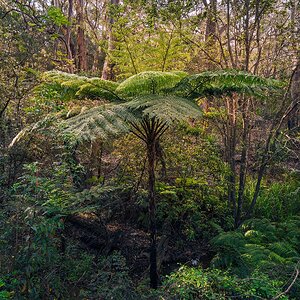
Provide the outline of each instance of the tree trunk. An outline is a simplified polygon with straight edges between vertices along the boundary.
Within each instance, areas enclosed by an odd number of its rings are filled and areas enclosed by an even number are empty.
[[[242,101],[242,112],[243,126],[242,139],[241,141],[242,145],[241,158],[239,174],[239,185],[238,192],[237,207],[237,211],[235,219],[235,227],[238,228],[240,224],[241,219],[244,200],[244,194],[246,183],[247,166],[248,160],[249,141],[250,137],[250,123],[248,114],[249,104],[250,106],[249,100],[244,96],[243,95],[241,99]]]
[[[230,169],[230,173],[228,179],[228,203],[232,210],[234,218],[236,217],[236,164],[235,160],[236,152],[236,136],[237,132],[236,121],[236,100],[233,96],[232,99],[227,99],[226,103],[227,107],[228,120],[227,121],[227,138],[228,143],[227,148],[228,146],[227,153],[227,160]]]
[[[300,91],[300,58],[299,58],[294,74],[291,85],[291,95],[292,101],[296,104],[293,110],[290,115],[289,119],[288,120],[288,129],[291,130],[295,129],[299,127],[299,111]],[[299,55],[300,57],[300,52]]]
[[[211,53],[212,57],[216,57],[216,49],[217,49],[216,45],[217,39],[216,35],[217,25],[216,21],[217,7],[217,0],[210,0],[210,2],[208,5],[205,0],[204,2],[207,9],[207,19],[206,24],[205,41],[207,50]],[[215,64],[210,60],[208,60],[207,69],[210,70],[216,69]]]
[[[157,260],[157,240],[156,217],[156,210],[155,187],[155,160],[156,156],[155,145],[155,140],[150,137],[149,142],[147,146],[148,166],[148,182],[149,204],[149,208],[150,242],[150,287],[156,289],[158,285]]]
[[[115,77],[113,67],[114,69],[114,64],[111,59],[111,55],[114,48],[115,47],[114,42],[113,27],[114,19],[111,15],[111,9],[109,9],[109,13],[108,32],[108,47],[106,55],[102,72],[102,79],[107,80],[113,80]],[[116,7],[119,3],[119,0],[110,0],[110,5],[116,5]]]
[[[86,44],[84,28],[84,0],[77,0],[76,6],[77,20],[77,24],[78,28],[77,33],[77,69],[80,71],[86,71],[87,69],[87,57]]]
[[[65,40],[66,38],[67,57],[69,61],[69,71],[70,73],[74,73],[74,66],[72,49],[71,44],[71,26],[73,11],[73,0],[69,0],[68,3],[69,3],[68,12],[68,20],[69,24],[67,26],[66,31],[66,35]]]

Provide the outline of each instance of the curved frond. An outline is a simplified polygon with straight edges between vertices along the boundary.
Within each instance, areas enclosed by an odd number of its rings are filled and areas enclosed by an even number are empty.
[[[201,109],[196,103],[185,98],[181,98],[176,96],[168,95],[165,96],[161,95],[152,95],[148,96],[138,97],[123,105],[128,108],[135,113],[140,113],[142,117],[156,118],[166,123],[170,123],[174,121],[180,121],[185,120],[189,118],[198,118],[201,114]]]
[[[132,76],[127,79],[120,84],[116,91],[122,98],[131,98],[135,96],[143,95],[158,94],[163,94],[165,89],[169,89],[175,86],[180,80],[186,76],[186,72],[172,72],[150,71],[146,71],[148,72],[143,72]]]
[[[55,92],[59,98],[65,99],[67,100],[76,98],[95,99],[101,99],[111,101],[121,100],[115,92],[115,91],[119,84],[115,82],[110,81],[101,79],[96,77],[90,78],[83,76],[79,76],[75,74],[71,74],[58,71],[50,71],[44,73],[42,77],[44,81],[43,86],[50,89],[52,93]]]
[[[86,82],[80,86],[75,95],[81,98],[98,99],[104,99],[112,101],[121,100],[118,96],[115,91],[119,85],[118,83],[106,80],[102,80],[99,78],[89,78]]]
[[[15,136],[11,142],[8,147],[11,148],[25,138],[37,132],[43,131],[45,129],[50,127],[54,124],[62,120],[62,118],[64,114],[63,112],[59,112],[61,113],[50,114],[45,117],[39,121],[28,126],[23,129]]]
[[[268,91],[281,88],[283,86],[282,82],[272,79],[268,79],[245,72],[233,70],[222,70],[220,71],[209,71],[198,74],[191,75],[184,78],[179,82],[173,90],[178,95],[191,98],[196,98],[206,96],[217,96],[225,94],[242,93],[259,97],[263,97],[266,96]]]
[[[101,138],[102,140],[106,140],[111,137],[120,135],[125,133],[129,131],[129,127],[127,126],[126,119],[132,119],[133,117],[128,110],[124,107],[120,105],[105,105],[97,107],[85,111],[74,117],[67,120],[63,122],[64,128],[64,132],[69,133],[73,135],[77,138],[83,141],[88,141],[93,140],[97,138]]]

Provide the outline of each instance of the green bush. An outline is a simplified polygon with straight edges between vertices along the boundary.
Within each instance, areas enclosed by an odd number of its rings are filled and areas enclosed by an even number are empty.
[[[282,221],[300,212],[300,198],[299,175],[291,175],[286,177],[284,182],[276,182],[272,183],[269,187],[263,187],[260,193],[255,209],[255,216],[267,218],[273,221]]]
[[[224,271],[217,269],[210,269],[194,268],[183,266],[179,270],[166,277],[164,284],[164,289],[166,296],[162,299],[171,299],[194,300],[198,299],[205,300],[217,300],[238,299],[242,300],[249,299],[269,299],[280,293],[282,282],[276,280],[272,280],[265,275],[258,273],[254,273],[252,277],[241,279]],[[285,295],[278,299],[289,299]]]

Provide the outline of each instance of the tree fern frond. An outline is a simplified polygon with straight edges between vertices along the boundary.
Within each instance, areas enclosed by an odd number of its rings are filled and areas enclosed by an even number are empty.
[[[116,91],[121,97],[126,99],[141,95],[159,94],[163,94],[165,89],[173,88],[179,81],[187,75],[183,72],[172,72],[150,71],[146,71],[148,72],[143,72],[132,76],[127,79],[120,84]]]
[[[88,141],[93,140],[100,137],[102,140],[106,140],[114,136],[117,136],[130,130],[125,121],[127,117],[129,120],[134,118],[126,108],[119,105],[104,105],[102,106],[93,108],[83,112],[76,116],[65,121],[63,125],[65,126],[64,131],[65,133],[69,133],[73,135],[80,140],[84,141]]]
[[[111,81],[103,80],[97,77],[89,78],[84,76],[80,76],[73,74],[66,73],[58,71],[50,71],[44,73],[42,77],[44,81],[43,85],[47,86],[57,93],[60,98],[69,99],[75,98],[96,99],[100,99],[112,101],[121,100],[115,92],[115,91],[119,84]]]
[[[270,244],[268,246],[269,249],[278,255],[279,255],[284,258],[287,258],[296,257],[296,260],[299,260],[299,253],[294,249],[290,243],[282,241],[278,241]]]
[[[69,79],[61,82],[61,86],[64,87],[68,88],[74,91],[75,93],[80,87],[80,86],[84,85],[87,81],[88,79],[85,77],[81,78],[79,78]]]
[[[99,78],[89,78],[86,83],[80,86],[75,95],[81,98],[96,99],[103,99],[111,101],[116,101],[121,100],[119,96],[116,94],[116,90],[119,85],[118,83],[106,80],[102,80]]]
[[[198,74],[191,75],[184,78],[179,82],[173,90],[178,95],[191,98],[194,98],[213,95],[213,96],[217,96],[225,94],[239,93],[243,93],[259,97],[265,96],[269,90],[282,88],[282,83],[272,79],[268,79],[241,71],[231,70],[222,70],[220,71],[209,71]]]
[[[198,118],[201,114],[201,110],[199,106],[194,102],[187,99],[174,96],[170,95],[162,96],[164,95],[152,95],[148,96],[138,97],[123,105],[128,108],[135,113],[140,112],[142,117],[156,118],[166,123],[170,123],[174,121],[180,121],[185,120],[189,118]]]
[[[39,121],[21,130],[14,138],[11,142],[8,147],[11,148],[27,136],[29,136],[35,133],[43,130],[46,128],[48,128],[54,124],[56,124],[62,119],[65,114],[64,112],[58,112],[60,113],[50,114],[48,115]]]

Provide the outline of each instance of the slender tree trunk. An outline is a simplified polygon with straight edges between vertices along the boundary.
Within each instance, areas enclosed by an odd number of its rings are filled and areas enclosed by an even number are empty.
[[[68,3],[69,3],[68,10],[68,23],[69,23],[66,28],[66,35],[65,40],[66,38],[67,57],[69,61],[69,71],[70,73],[74,73],[74,68],[73,55],[71,45],[71,27],[73,12],[73,0],[69,0]]]
[[[245,11],[246,11],[244,27],[245,43],[245,55],[244,70],[247,71],[249,70],[250,56],[250,48],[251,42],[249,28],[249,24],[250,20],[249,11],[250,2],[249,0],[245,0]]]
[[[227,112],[228,116],[227,127],[228,147],[227,152],[227,157],[230,170],[228,181],[228,202],[232,210],[234,218],[236,217],[236,164],[235,160],[236,150],[236,129],[237,131],[236,124],[236,100],[233,96],[232,99],[227,99]]]
[[[299,112],[300,90],[300,50],[299,53],[299,57],[295,71],[291,85],[291,95],[292,101],[296,103],[295,107],[294,108],[290,115],[290,116],[288,120],[288,129],[291,130],[295,129],[299,127],[299,119],[300,121]]]
[[[238,192],[237,207],[237,211],[235,219],[235,227],[237,228],[239,227],[242,213],[244,198],[244,193],[246,182],[247,165],[248,159],[249,142],[250,128],[248,113],[249,103],[249,99],[245,99],[245,95],[242,98],[243,103],[242,105],[243,111],[242,109],[243,125],[242,139],[241,141],[242,145],[241,158],[239,174],[239,185]]]
[[[148,209],[149,213],[150,244],[150,287],[156,289],[158,286],[159,276],[158,278],[157,247],[157,239],[156,216],[156,208],[155,185],[155,165],[159,152],[158,147],[159,149],[159,139],[168,128],[168,126],[165,122],[161,122],[155,118],[148,118],[143,120],[140,124],[131,123],[132,129],[132,133],[144,142],[145,142],[147,150],[148,174],[148,189],[149,205]]]
[[[230,0],[226,0],[226,7],[227,25],[226,29],[227,39],[227,46],[230,58],[231,64],[232,67],[235,68],[237,63],[234,59],[232,49],[231,42],[230,25],[231,27],[230,8]]]
[[[156,156],[155,145],[155,140],[153,139],[149,141],[147,148],[148,162],[148,182],[149,204],[149,211],[150,233],[150,287],[156,289],[158,286],[157,261],[157,240],[156,217],[156,210],[155,187],[155,160]]]
[[[282,126],[286,120],[290,117],[291,114],[294,110],[299,104],[299,99],[294,100],[287,108],[285,108],[286,102],[288,98],[288,95],[291,90],[293,82],[295,76],[297,71],[297,66],[290,79],[290,82],[281,105],[281,107],[277,113],[274,119],[265,144],[262,157],[255,188],[254,194],[249,208],[245,216],[244,220],[245,220],[251,217],[259,195],[262,180],[272,155],[272,151],[275,142],[277,138],[280,134]]]
[[[206,26],[205,39],[206,47],[213,57],[216,57],[216,52],[217,46],[216,48],[217,36],[216,38],[217,31],[216,33],[217,27],[216,17],[217,11],[217,0],[210,0],[210,1],[209,5],[205,0],[204,3],[207,9],[207,17]],[[208,60],[207,69],[211,70],[215,69],[215,64],[210,60]]]
[[[114,19],[111,15],[111,9],[109,9],[109,15],[108,30],[108,47],[107,51],[102,72],[102,79],[107,80],[113,80],[115,76],[114,75],[114,65],[111,59],[111,56],[115,46],[114,43],[115,42],[113,33],[113,29]],[[110,5],[119,5],[119,0],[110,0]]]
[[[78,31],[77,29],[77,69],[80,71],[86,71],[87,69],[87,57],[86,44],[84,26],[84,0],[75,0],[77,1],[76,6],[77,20]]]

